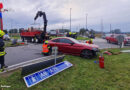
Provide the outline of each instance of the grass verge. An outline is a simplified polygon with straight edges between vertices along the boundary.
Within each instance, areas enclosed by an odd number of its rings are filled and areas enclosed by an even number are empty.
[[[94,63],[94,61],[98,61],[98,58],[95,58],[91,60],[87,59],[84,59],[80,57],[76,56],[67,55],[64,60],[67,60],[71,62],[74,66],[69,69],[66,70],[36,85],[31,87],[32,88],[27,88],[20,74],[21,74],[20,71],[13,73],[11,76],[7,77],[0,77],[0,85],[8,85],[12,87],[8,88],[3,88],[3,90],[130,90],[130,84],[129,86],[130,80],[130,53],[122,53],[118,55],[107,56],[109,55],[104,55],[105,59],[105,69],[100,69],[98,64]],[[118,52],[120,50],[118,49],[108,49],[114,52]],[[2,89],[1,86],[0,89]],[[126,48],[129,49],[130,49],[130,48]]]
[[[89,40],[89,38],[85,37],[78,36],[77,39],[78,40]]]

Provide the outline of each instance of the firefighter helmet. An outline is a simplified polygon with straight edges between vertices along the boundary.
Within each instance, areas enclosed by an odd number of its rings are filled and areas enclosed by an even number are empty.
[[[48,41],[46,39],[45,44],[48,44]]]
[[[0,32],[0,37],[4,36],[5,34],[1,29]]]

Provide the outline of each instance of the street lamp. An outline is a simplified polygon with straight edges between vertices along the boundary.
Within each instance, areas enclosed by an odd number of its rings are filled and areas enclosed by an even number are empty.
[[[73,8],[70,8],[70,33],[71,31],[71,9]]]
[[[87,18],[88,14],[86,14],[86,31],[87,29]]]

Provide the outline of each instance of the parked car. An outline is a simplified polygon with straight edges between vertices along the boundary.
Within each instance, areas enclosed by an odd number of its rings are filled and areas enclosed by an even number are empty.
[[[66,54],[76,55],[81,56],[86,58],[90,58],[97,55],[97,53],[99,50],[98,46],[94,44],[81,43],[75,39],[68,37],[61,37],[57,38],[54,39],[50,40],[49,41],[49,45],[52,47],[57,46],[58,47],[58,51]]]
[[[128,35],[120,34],[113,34],[107,37],[106,38],[107,42],[110,43],[114,43],[119,44],[117,40],[117,36],[122,35],[124,36],[124,45],[130,45],[130,37],[126,36]]]
[[[106,39],[106,37],[108,37],[112,34],[105,34],[101,36],[103,37],[101,38]]]

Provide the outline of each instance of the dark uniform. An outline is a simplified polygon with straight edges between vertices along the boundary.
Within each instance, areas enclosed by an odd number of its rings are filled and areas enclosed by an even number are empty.
[[[7,68],[9,66],[5,66],[4,59],[4,57],[6,53],[4,50],[4,45],[5,45],[3,40],[3,36],[6,34],[1,30],[0,31],[0,61],[1,67],[0,68],[0,72],[4,71],[4,68]]]
[[[5,56],[4,49],[4,45],[5,45],[3,40],[0,36],[0,54],[1,52],[0,56],[0,60],[1,68],[0,66],[1,69],[5,66],[4,61],[4,54]]]

